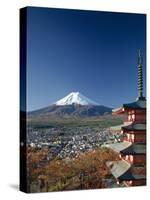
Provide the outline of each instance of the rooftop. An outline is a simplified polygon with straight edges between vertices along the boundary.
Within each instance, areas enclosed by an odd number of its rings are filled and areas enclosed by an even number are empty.
[[[146,108],[146,100],[143,96],[143,99],[138,99],[134,102],[129,103],[125,104],[124,104],[120,107],[116,109],[114,109],[112,110],[113,114],[119,114],[123,113],[127,110],[132,109],[136,109],[145,110]]]
[[[145,98],[142,100],[138,99],[137,101],[131,103],[125,104],[123,104],[124,109],[125,108],[129,108],[140,109],[146,109],[146,99]]]
[[[115,151],[119,153],[126,154],[145,154],[146,152],[146,145],[144,144],[134,144],[130,142],[126,141],[118,143],[107,144],[106,147],[110,148]]]
[[[113,126],[109,128],[111,131],[121,131],[122,126],[124,126],[124,124],[120,124],[120,125]]]
[[[119,178],[120,177],[124,174],[130,169],[131,165],[127,162],[123,160],[118,160],[120,161],[108,161],[106,164],[110,169],[111,172],[115,178]]]
[[[106,147],[110,148],[115,151],[119,153],[121,153],[119,152],[127,148],[133,144],[130,142],[124,141],[126,142],[119,142],[118,144],[118,142],[110,144],[107,144]]]
[[[115,126],[113,126],[109,128],[111,132],[112,131],[116,131],[127,130],[139,130],[137,131],[142,130],[146,130],[146,123],[140,123],[126,122],[126,123]]]
[[[126,126],[122,126],[122,129],[125,130],[146,130],[146,124],[144,123],[133,123],[131,124],[130,124]]]
[[[123,160],[118,160],[120,161],[115,161],[107,162],[106,164],[110,169],[112,174],[115,178],[123,181],[124,180],[137,180],[146,179],[146,176],[145,175],[137,174],[132,173],[130,169],[131,169],[131,166],[127,161]]]

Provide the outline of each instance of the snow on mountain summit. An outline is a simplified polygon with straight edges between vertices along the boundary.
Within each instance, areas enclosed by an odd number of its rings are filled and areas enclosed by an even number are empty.
[[[79,92],[72,92],[66,96],[65,97],[61,99],[54,103],[57,105],[69,105],[73,104],[88,105],[99,105],[99,104],[91,100],[83,95]]]

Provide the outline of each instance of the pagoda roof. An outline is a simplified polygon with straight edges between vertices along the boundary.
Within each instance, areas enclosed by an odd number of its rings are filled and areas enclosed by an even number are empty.
[[[114,115],[118,114],[122,114],[126,111],[125,110],[123,106],[112,110],[112,114]]]
[[[122,176],[118,177],[118,179],[122,181],[127,180],[125,181],[134,180],[145,180],[146,178],[146,176],[145,175],[137,174],[132,173],[129,169],[128,171],[123,174]]]
[[[136,131],[146,130],[146,124],[144,123],[132,123],[126,126],[122,126],[122,129],[125,130],[138,130]]]
[[[110,144],[107,144],[106,147],[111,149],[119,153],[121,153],[119,152],[131,146],[133,144],[130,142],[126,141],[124,142],[118,142]]]
[[[146,176],[144,175],[132,173],[131,169],[130,171],[131,167],[131,164],[124,160],[121,160],[117,161],[110,161],[105,164],[109,167],[112,174],[115,178],[123,181],[126,180],[137,180],[146,179]]]
[[[146,123],[140,123],[126,122],[126,123],[115,126],[113,126],[109,128],[111,132],[112,131],[118,131],[125,130],[130,131],[135,130],[139,131],[144,130],[142,131],[146,130]]]
[[[110,127],[110,130],[113,131],[121,131],[122,127],[125,127],[133,123],[131,122],[126,122],[124,123],[119,125],[113,126]]]
[[[138,99],[137,101],[131,103],[123,104],[124,109],[125,108],[138,109],[146,109],[146,100],[145,99],[141,100]]]
[[[132,155],[137,154],[146,154],[146,145],[144,144],[133,144],[131,145],[125,149],[121,150],[120,153],[129,155],[130,154],[134,154]]]
[[[118,125],[110,127],[110,130],[115,131],[120,131],[123,125],[124,127],[124,124],[123,124],[119,124],[121,125]]]
[[[130,154],[145,154],[146,152],[146,145],[144,144],[135,144],[134,142],[134,144],[131,142],[125,141],[123,142],[118,142],[110,144],[107,144],[106,147],[112,149],[112,150],[117,152],[120,153],[129,155]]]
[[[131,166],[130,163],[129,163],[124,160],[121,160],[117,161],[108,161],[106,164],[110,169],[111,172],[115,178],[119,178],[120,177],[124,174],[129,170]]]
[[[143,99],[139,99],[135,101],[130,103],[124,104],[120,107],[116,109],[114,109],[112,110],[113,114],[120,114],[125,112],[126,110],[131,109],[141,109],[139,110],[143,109],[142,110],[144,109],[145,111],[146,107],[146,100],[144,97]]]

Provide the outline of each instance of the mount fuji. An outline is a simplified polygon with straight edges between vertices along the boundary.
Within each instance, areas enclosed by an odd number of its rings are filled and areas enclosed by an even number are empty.
[[[81,105],[99,105],[99,104],[86,97],[79,92],[72,92],[63,98],[59,100],[54,104],[59,105],[60,105],[60,106],[76,104]]]
[[[29,117],[38,117],[42,118],[55,117],[88,117],[101,116],[106,114],[110,114],[112,112],[112,108],[107,107],[99,104],[83,95],[79,92],[71,92],[66,96],[59,100],[55,102],[51,105],[47,107],[34,111],[28,113],[29,115]]]

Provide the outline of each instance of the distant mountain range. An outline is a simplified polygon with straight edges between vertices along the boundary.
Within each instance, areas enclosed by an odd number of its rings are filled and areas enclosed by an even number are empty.
[[[49,116],[69,117],[86,117],[99,116],[107,114],[109,114],[112,112],[112,108],[107,107],[99,104],[86,97],[80,93],[78,92],[72,92],[63,98],[57,101],[53,104],[47,107],[34,111],[28,113],[29,115],[29,117],[42,117],[42,116],[47,118]]]

